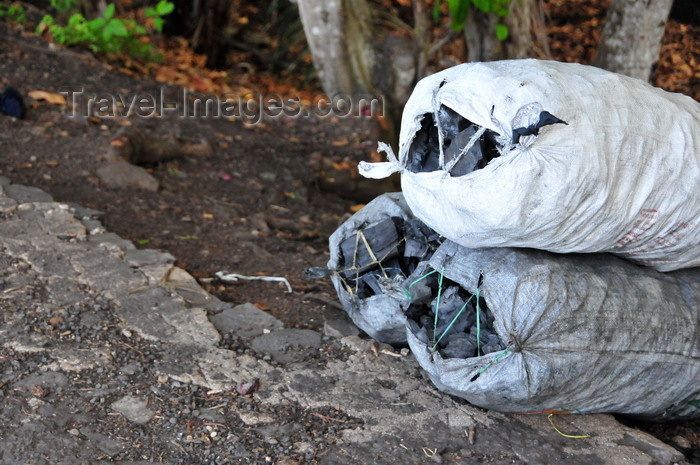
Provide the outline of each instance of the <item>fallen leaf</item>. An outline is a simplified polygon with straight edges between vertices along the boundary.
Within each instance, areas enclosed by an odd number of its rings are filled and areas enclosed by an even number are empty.
[[[352,213],[356,213],[362,209],[363,207],[364,209],[365,204],[357,204],[349,207],[349,208]]]
[[[46,397],[50,392],[49,388],[46,387],[42,385],[36,385],[32,386],[32,393],[34,397],[41,398]]]
[[[214,219],[214,215],[210,213],[203,213],[202,216],[203,218],[208,219]]]
[[[28,96],[35,100],[42,100],[46,101],[51,104],[61,105],[65,105],[66,103],[64,96],[60,94],[54,93],[49,92],[41,90],[33,90],[28,93]]]
[[[237,386],[236,390],[239,394],[244,395],[252,394],[258,390],[260,386],[259,378],[255,378],[250,381],[243,383]]]
[[[265,311],[270,310],[270,307],[268,307],[258,303],[254,303],[254,307],[255,306],[260,309]]]
[[[348,145],[349,143],[349,138],[346,136],[344,136],[339,139],[332,142],[332,145],[337,147],[342,146]]]

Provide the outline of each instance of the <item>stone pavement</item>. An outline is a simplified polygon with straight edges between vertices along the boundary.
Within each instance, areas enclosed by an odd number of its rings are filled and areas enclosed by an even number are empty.
[[[360,337],[344,320],[327,322],[325,333],[285,327],[279,320],[250,304],[232,306],[205,292],[191,275],[174,265],[171,254],[136,247],[103,228],[97,212],[77,206],[58,203],[39,189],[14,185],[0,176],[0,368],[0,424],[0,463],[110,463],[118,460],[132,444],[128,438],[106,434],[100,412],[136,427],[164,420],[170,410],[157,407],[146,392],[160,392],[167,386],[187,386],[239,396],[248,395],[260,406],[272,411],[294,405],[306,410],[339,412],[354,421],[338,433],[340,437],[308,463],[368,463],[385,464],[438,463],[627,464],[682,463],[684,455],[648,434],[624,426],[608,415],[557,416],[515,415],[487,412],[436,391],[406,348],[401,351]],[[235,405],[212,424],[223,424],[233,417],[242,428],[271,431],[262,448],[269,447],[267,463],[295,463],[276,458],[275,451],[283,433],[274,428],[275,419],[260,410],[234,410]],[[183,435],[161,440],[185,451]],[[245,350],[226,348],[223,335],[241,342]],[[144,353],[144,342],[159,348],[155,356]],[[108,380],[98,384],[90,377],[113,372]],[[176,455],[165,455],[155,462],[177,463]],[[134,386],[132,380],[154,379],[150,386]],[[298,453],[310,445],[301,442],[288,446]],[[185,463],[210,463],[191,454]],[[559,431],[590,438],[567,438],[553,429],[555,424]],[[69,388],[78,381],[88,387],[81,391]],[[252,454],[248,447],[239,447],[237,455]],[[245,438],[228,438],[246,445]]]

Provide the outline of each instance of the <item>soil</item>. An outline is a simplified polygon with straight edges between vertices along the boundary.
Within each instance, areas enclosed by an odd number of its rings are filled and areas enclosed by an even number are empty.
[[[210,292],[221,299],[236,304],[251,302],[283,321],[287,327],[322,329],[324,321],[340,311],[330,282],[304,278],[305,268],[325,266],[328,259],[327,238],[356,205],[365,202],[388,186],[365,184],[344,167],[370,157],[376,146],[376,128],[369,118],[280,117],[253,124],[221,118],[127,118],[70,116],[69,108],[36,98],[27,98],[28,110],[23,120],[1,116],[3,129],[0,135],[0,174],[15,183],[39,187],[61,202],[73,202],[105,213],[102,220],[106,228],[142,247],[167,251]],[[86,95],[117,95],[152,94],[163,90],[171,101],[181,95],[182,89],[120,73],[89,54],[53,47],[11,23],[0,22],[0,36],[4,46],[0,52],[0,78],[26,95],[35,89],[55,93],[68,88],[84,88]],[[115,139],[127,128],[151,135],[154,140],[204,146],[206,150],[160,155],[158,160],[139,160],[139,164],[158,181],[157,191],[132,187],[109,187],[98,174],[101,168],[114,163]],[[691,444],[684,450],[689,461],[700,461],[700,423],[695,421],[661,425],[632,423],[678,448],[672,438],[683,435]],[[288,294],[283,283],[258,281],[222,282],[214,277],[221,270],[244,275],[286,277],[294,291]],[[697,76],[675,88],[698,98],[700,86]],[[684,43],[684,36],[698,37],[698,27],[679,36],[677,23],[667,48]],[[571,44],[553,32],[552,53],[565,48],[570,53]],[[196,392],[182,402],[197,404],[209,401],[204,392]],[[655,79],[667,83],[672,70],[659,66]],[[327,435],[328,425],[317,419],[312,434]],[[163,399],[178,399],[180,386],[173,385]],[[297,415],[292,410],[274,414],[281,419]],[[580,61],[590,61],[589,43]],[[323,412],[317,418],[334,417],[334,412]],[[572,12],[561,10],[561,22]],[[19,364],[33,363],[29,354]],[[160,451],[142,454],[157,458]]]

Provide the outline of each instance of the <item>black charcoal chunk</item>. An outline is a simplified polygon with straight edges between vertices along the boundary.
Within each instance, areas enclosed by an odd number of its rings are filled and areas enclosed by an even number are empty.
[[[415,135],[410,147],[409,154],[410,160],[408,166],[409,170],[416,173],[423,172],[431,172],[439,169],[439,141],[437,129],[433,123],[433,119],[432,114],[426,114],[421,122],[421,128]]]
[[[469,121],[450,108],[442,105],[439,110],[438,115],[440,122],[440,128],[444,135],[443,140],[453,140],[457,134],[463,131],[470,126],[474,126]]]
[[[425,328],[419,326],[416,322],[412,320],[407,320],[411,331],[422,343],[427,345],[429,342],[428,334]]]
[[[446,346],[440,350],[440,354],[445,358],[464,358],[473,357],[476,353],[475,337],[473,341],[472,341],[468,334],[462,333],[455,333],[448,336]]]
[[[433,322],[433,320],[429,315],[425,314],[421,316],[420,317],[418,321],[418,322],[421,327],[424,327],[432,330]]]
[[[440,139],[437,126],[432,113],[425,113],[421,122],[421,127],[415,134],[410,146],[408,154],[408,170],[415,173],[436,171],[440,169]],[[449,108],[442,106],[438,112],[442,134],[444,161],[446,166],[459,155],[480,127]],[[461,176],[484,167],[494,158],[500,156],[499,149],[503,147],[499,141],[497,132],[486,130],[484,134],[459,160],[452,168],[450,174],[454,177]]]
[[[397,254],[397,245],[399,241],[399,235],[394,221],[391,217],[386,219],[365,228],[361,232],[365,239],[364,241],[360,236],[360,232],[355,236],[347,237],[340,245],[342,255],[344,259],[343,270],[344,277],[355,277],[358,273],[362,273],[365,268],[377,265],[375,259],[381,261]],[[367,243],[372,252],[371,254],[367,247]],[[375,258],[371,258],[373,253]]]
[[[487,338],[486,344],[483,345],[481,349],[483,354],[490,354],[488,353],[503,351],[505,348],[497,334],[491,333]]]
[[[462,131],[457,133],[455,137],[444,151],[445,155],[445,162],[446,166],[458,157],[460,157],[458,162],[454,165],[450,171],[451,177],[458,177],[470,173],[478,168],[478,163],[484,156],[482,152],[482,144],[477,141],[466,153],[461,154],[477,131],[477,125],[471,125]]]
[[[436,333],[439,337],[449,329],[449,332],[463,332],[468,326],[469,319],[466,311],[469,306],[463,310],[462,309],[467,299],[462,296],[460,292],[460,288],[456,286],[446,288],[441,294],[439,309],[437,306],[437,298],[433,301],[432,308],[434,315],[437,309],[438,318],[438,324],[436,329]]]
[[[416,282],[407,290],[409,296],[412,304],[416,304],[427,303],[431,299],[432,295],[432,290],[429,286],[429,281],[426,279]]]
[[[359,285],[368,287],[371,291],[371,295],[382,294],[382,290],[379,283],[378,279],[379,277],[374,273],[367,273],[359,277]]]
[[[480,142],[481,144],[481,150],[483,157],[477,164],[477,169],[481,169],[488,165],[493,159],[498,157],[502,154],[499,149],[501,146],[497,139],[499,135],[495,132],[490,130],[486,130]]]
[[[428,251],[430,243],[429,239],[432,235],[432,231],[421,221],[417,219],[411,219],[404,222],[404,234],[405,240],[404,257],[414,257],[421,258],[425,256]]]

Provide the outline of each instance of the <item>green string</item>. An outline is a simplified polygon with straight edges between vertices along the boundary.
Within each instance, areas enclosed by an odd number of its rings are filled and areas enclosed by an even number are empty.
[[[441,269],[440,275],[438,279],[438,286],[437,301],[435,309],[434,326],[434,332],[437,328],[439,312],[440,299],[441,299],[442,284],[444,275],[444,266]],[[433,339],[435,338],[435,334],[433,333]]]
[[[480,345],[480,309],[479,302],[480,290],[477,286],[474,296],[476,296],[476,327],[477,349],[477,356],[481,356]]]
[[[437,270],[434,270],[430,272],[417,279],[410,284],[407,289],[404,289],[404,292],[408,300],[409,300],[413,299],[409,291],[411,287],[429,276],[437,272]]]
[[[483,368],[478,372],[479,375],[486,371],[489,367],[495,363],[501,358],[509,352],[509,348],[507,348],[499,354],[490,362]]]
[[[457,314],[452,320],[448,326],[435,343],[431,350],[433,352],[435,351],[438,344],[443,337],[450,329],[467,306],[471,300],[474,296],[475,295],[473,295],[469,297],[469,298],[460,309]]]
[[[499,354],[490,362],[473,376],[470,380],[470,382],[473,382],[477,380],[483,372],[484,372],[489,368],[501,358],[509,352],[509,348],[507,348]]]

